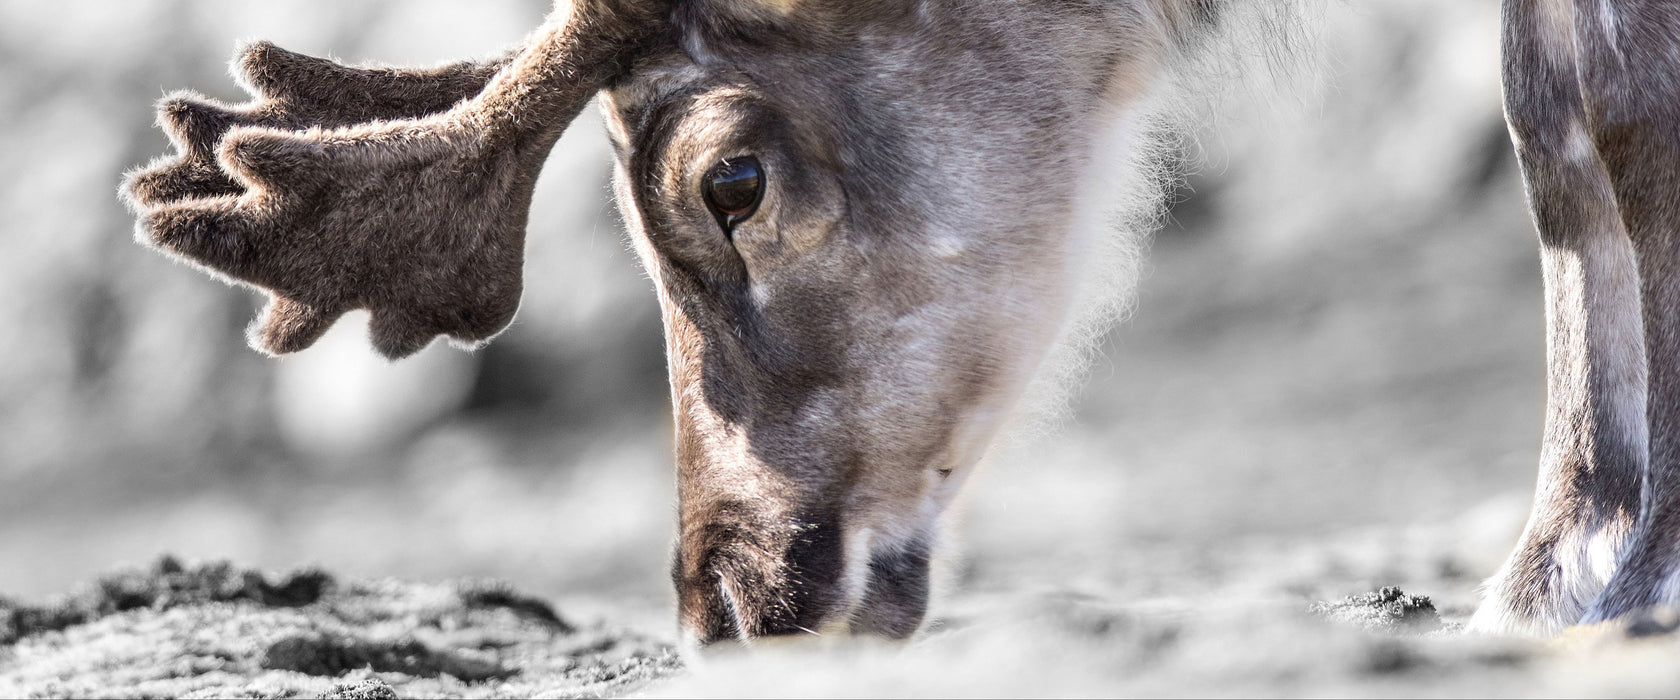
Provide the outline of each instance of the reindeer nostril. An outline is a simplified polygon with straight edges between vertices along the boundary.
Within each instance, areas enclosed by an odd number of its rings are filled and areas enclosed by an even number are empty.
[[[948,468],[936,470],[941,479],[949,478],[954,470]]]

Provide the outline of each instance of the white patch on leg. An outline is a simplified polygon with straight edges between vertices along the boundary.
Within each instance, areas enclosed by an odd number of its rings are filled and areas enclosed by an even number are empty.
[[[1535,620],[1517,617],[1511,613],[1512,606],[1501,593],[1501,585],[1509,576],[1509,564],[1483,583],[1484,595],[1483,600],[1465,626],[1468,633],[1486,635],[1549,636],[1559,630],[1536,624]]]
[[[1549,582],[1547,599],[1539,602],[1540,613],[1532,617],[1519,617],[1513,613],[1514,603],[1505,597],[1511,592],[1501,585],[1511,577],[1511,560],[1484,584],[1484,600],[1468,623],[1468,631],[1475,633],[1545,637],[1555,635],[1570,625],[1592,621],[1591,610],[1617,570],[1621,560],[1631,523],[1625,522],[1600,529],[1589,534],[1575,533],[1559,539],[1552,551],[1553,579]],[[1512,558],[1520,556],[1520,549]]]
[[[1614,423],[1603,428],[1615,430],[1634,454],[1648,455],[1647,394],[1648,378],[1637,266],[1631,244],[1624,236],[1594,236],[1586,249],[1588,318],[1596,321],[1588,325],[1588,348],[1595,356],[1607,378],[1605,395],[1598,397],[1602,404],[1609,407],[1607,420]],[[1613,196],[1605,183],[1601,183],[1602,190],[1595,195],[1603,201],[1605,212],[1615,212]],[[1605,221],[1600,224],[1604,230],[1619,230],[1620,221]]]
[[[1576,164],[1596,160],[1598,156],[1593,140],[1585,125],[1578,120],[1571,120],[1566,130],[1564,149],[1564,154],[1567,159]]]
[[[1583,620],[1614,576],[1633,527],[1630,504],[1614,502],[1623,495],[1589,492],[1590,484],[1575,485],[1574,475],[1561,470],[1578,469],[1580,454],[1616,444],[1624,453],[1596,469],[1641,469],[1647,450],[1646,398],[1647,376],[1636,264],[1633,249],[1617,218],[1615,201],[1590,135],[1584,125],[1576,121],[1568,125],[1557,150],[1570,166],[1587,176],[1567,195],[1588,209],[1584,218],[1552,224],[1565,227],[1551,233],[1576,239],[1578,244],[1547,247],[1544,256],[1547,296],[1549,378],[1547,432],[1534,513],[1516,552],[1487,584],[1488,596],[1469,625],[1477,632],[1551,635]],[[1563,533],[1548,549],[1549,561],[1533,562],[1548,533]],[[1602,528],[1587,530],[1589,518],[1607,518]],[[1512,567],[1527,563],[1543,567],[1538,571],[1517,571]],[[1525,584],[1541,590],[1522,590]]]
[[[1584,611],[1604,589],[1615,572],[1622,553],[1622,543],[1627,532],[1614,528],[1606,528],[1590,535],[1576,535],[1567,537],[1559,542],[1555,560],[1558,572],[1558,589],[1562,597],[1575,602],[1578,610]]]
[[[1574,10],[1572,0],[1545,0],[1537,9],[1540,15],[1536,20],[1534,27],[1536,34],[1545,50],[1545,57],[1553,66],[1573,69],[1575,60],[1574,37]]]
[[[1608,583],[1616,568],[1622,553],[1623,533],[1604,530],[1590,538],[1582,558],[1587,568],[1586,572],[1597,585],[1600,590]]]
[[[1612,2],[1600,2],[1598,20],[1606,42],[1616,53],[1618,60],[1625,66],[1625,57],[1620,50],[1619,31],[1620,21]]]

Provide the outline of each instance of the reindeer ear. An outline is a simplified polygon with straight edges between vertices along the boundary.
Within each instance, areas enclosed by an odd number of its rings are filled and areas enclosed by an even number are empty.
[[[139,239],[217,275],[265,290],[271,302],[247,334],[254,348],[277,355],[308,347],[346,310],[368,308],[372,343],[393,360],[417,351],[441,334],[468,346],[485,342],[511,323],[520,295],[526,220],[536,175],[557,138],[593,94],[662,33],[669,0],[576,0],[565,4],[520,52],[491,71],[484,64],[463,64],[430,71],[352,68],[255,42],[241,51],[234,66],[257,99],[247,106],[227,107],[184,92],[165,99],[159,117],[179,153],[129,177],[124,195],[140,215]]]

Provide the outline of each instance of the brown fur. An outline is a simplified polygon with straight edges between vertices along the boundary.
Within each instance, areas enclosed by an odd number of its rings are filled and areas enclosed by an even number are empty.
[[[1648,0],[1579,0],[1575,20],[1583,100],[1593,143],[1609,175],[1610,185],[1636,256],[1648,378],[1646,413],[1649,441],[1639,518],[1614,576],[1583,621],[1588,623],[1611,619],[1655,605],[1680,603],[1680,370],[1680,250],[1680,6]],[[1614,12],[1614,26],[1604,19]]]
[[[532,180],[554,139],[583,102],[603,86],[620,163],[620,196],[645,265],[657,282],[666,323],[677,430],[681,543],[674,570],[685,627],[700,642],[837,628],[903,638],[922,622],[937,519],[1055,340],[1073,296],[1071,272],[1086,245],[1071,233],[1098,131],[1143,101],[1170,48],[1212,15],[1202,8],[1081,0],[801,0],[561,1],[549,26],[487,79],[487,66],[460,66],[397,80],[391,71],[358,72],[261,47],[243,66],[262,99],[239,111],[180,99],[166,102],[164,123],[176,136],[180,155],[130,179],[146,241],[275,297],[252,340],[271,353],[307,347],[344,309],[370,308],[375,345],[392,357],[415,351],[440,332],[468,342],[487,338],[505,325],[517,302],[523,229]],[[768,190],[758,212],[726,235],[698,200],[699,179],[719,158],[755,154],[768,171]],[[337,102],[342,82],[359,82],[377,107]]]
[[[559,13],[520,53],[489,64],[461,64],[431,71],[354,69],[256,44],[242,52],[237,66],[258,100],[241,108],[228,108],[186,93],[169,96],[160,104],[160,118],[179,153],[129,177],[124,194],[140,216],[139,239],[209,270],[268,292],[272,300],[251,332],[252,346],[277,355],[309,346],[348,309],[368,308],[373,345],[391,359],[413,354],[441,333],[467,344],[486,341],[508,325],[519,305],[525,226],[532,186],[549,149],[575,114],[647,42],[657,36],[658,7],[600,1]]]
[[[1488,599],[1474,621],[1479,629],[1551,633],[1571,624],[1606,620],[1653,605],[1680,602],[1680,388],[1680,315],[1673,300],[1680,299],[1680,236],[1680,58],[1680,12],[1672,4],[1637,0],[1506,0],[1504,11],[1505,92],[1507,112],[1541,239],[1548,294],[1549,402],[1540,477],[1532,516],[1515,553],[1488,585]]]
[[[934,516],[968,471],[1052,337],[1066,305],[1068,219],[1091,134],[1112,104],[1136,96],[1111,92],[1163,50],[1144,17],[1130,8],[1106,3],[806,1],[793,14],[765,13],[756,3],[690,4],[674,18],[681,50],[649,57],[641,78],[608,91],[609,118],[621,161],[621,202],[665,312],[676,422],[681,534],[675,574],[685,627],[700,641],[834,628],[901,638],[918,628],[927,605],[928,549],[936,538]],[[696,181],[712,163],[739,154],[757,155],[771,182],[758,214],[726,236],[695,198]],[[1088,52],[1022,51],[1010,47],[1047,46],[1054,37],[1091,48]],[[719,530],[719,523],[744,520],[760,526]]]
[[[238,62],[258,101],[233,109],[184,93],[164,100],[161,119],[180,153],[130,177],[125,192],[140,216],[143,241],[273,296],[252,344],[274,354],[307,347],[346,309],[370,308],[374,344],[391,358],[415,352],[439,334],[479,343],[506,326],[518,305],[525,219],[533,181],[555,139],[586,101],[602,90],[618,159],[619,200],[664,312],[677,437],[680,544],[673,569],[684,629],[700,642],[837,629],[900,638],[916,630],[925,611],[937,520],[1044,358],[1072,304],[1079,261],[1092,247],[1074,231],[1105,129],[1147,118],[1150,97],[1236,13],[1235,0],[561,0],[551,21],[522,49],[499,61],[418,71],[353,69],[255,44]],[[1547,272],[1551,399],[1535,514],[1519,548],[1492,584],[1479,626],[1549,630],[1680,598],[1680,353],[1680,245],[1672,230],[1680,221],[1680,10],[1654,0],[1506,0],[1507,106],[1541,236]],[[726,231],[703,203],[701,179],[718,162],[750,154],[764,166],[766,190],[755,214]]]

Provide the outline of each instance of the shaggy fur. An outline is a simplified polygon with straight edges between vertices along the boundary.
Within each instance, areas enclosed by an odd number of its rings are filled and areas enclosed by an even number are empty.
[[[1220,2],[873,0],[686,0],[679,2],[581,0],[560,5],[548,26],[512,58],[418,74],[350,69],[257,46],[240,65],[261,99],[239,110],[181,98],[165,101],[163,119],[182,153],[130,179],[129,198],[140,212],[144,241],[274,296],[252,343],[275,354],[308,346],[344,309],[370,308],[374,345],[393,358],[416,351],[438,333],[479,342],[504,327],[517,305],[523,229],[532,182],[549,147],[582,103],[603,86],[619,158],[621,202],[665,310],[676,420],[682,543],[674,569],[685,626],[699,642],[811,631],[828,626],[901,637],[916,630],[927,605],[929,560],[939,517],[1045,361],[1079,316],[1107,319],[1134,279],[1137,243],[1160,208],[1156,121],[1174,71],[1234,15]],[[756,155],[769,172],[759,212],[728,232],[698,202],[699,180],[716,161],[739,153]],[[1104,236],[1114,200],[1123,200],[1128,236]],[[1085,279],[1119,280],[1101,294],[1086,293]]]
[[[673,572],[685,629],[698,642],[843,629],[902,638],[920,625],[939,516],[1046,364],[1077,367],[1082,340],[1125,307],[1141,237],[1161,210],[1163,137],[1186,92],[1225,84],[1205,79],[1247,59],[1241,36],[1288,37],[1293,3],[1223,0],[572,0],[522,49],[499,61],[423,71],[353,69],[255,44],[237,64],[258,101],[232,109],[184,93],[164,100],[161,119],[180,153],[130,177],[126,190],[146,242],[273,296],[251,342],[272,354],[306,348],[346,309],[369,308],[374,345],[391,358],[415,352],[440,333],[471,345],[504,329],[518,306],[525,220],[536,175],[553,142],[586,101],[602,91],[618,159],[618,198],[664,311],[677,435],[681,535]],[[1680,12],[1652,0],[1507,0],[1507,101],[1546,255],[1552,405],[1535,514],[1521,546],[1493,583],[1481,627],[1550,630],[1680,598],[1680,374],[1680,309],[1655,301],[1680,298],[1673,229],[1680,192],[1675,46]],[[757,212],[725,228],[706,207],[704,179],[716,164],[749,155],[765,167]],[[1127,237],[1102,237],[1117,186]]]
[[[1127,3],[804,1],[790,14],[748,3],[685,4],[674,20],[680,50],[650,56],[639,77],[606,92],[609,122],[620,155],[619,196],[639,252],[659,288],[665,313],[676,419],[681,542],[674,571],[685,628],[702,641],[837,629],[899,637],[916,630],[927,605],[928,548],[937,540],[938,517],[968,476],[1054,345],[1078,296],[1078,274],[1100,244],[1084,210],[1102,194],[1086,191],[1102,137],[1120,125],[1108,154],[1129,165],[1141,122],[1172,38],[1150,7]],[[692,194],[711,164],[738,154],[757,156],[770,175],[759,213],[725,233]]]
[[[1547,287],[1549,402],[1540,477],[1531,519],[1514,553],[1492,580],[1473,626],[1484,630],[1553,633],[1569,625],[1605,621],[1656,605],[1680,603],[1680,374],[1680,309],[1671,301],[1680,297],[1680,241],[1674,228],[1680,223],[1680,60],[1680,11],[1669,4],[1636,0],[1507,0],[1504,11],[1505,94],[1507,113],[1540,235]]]

